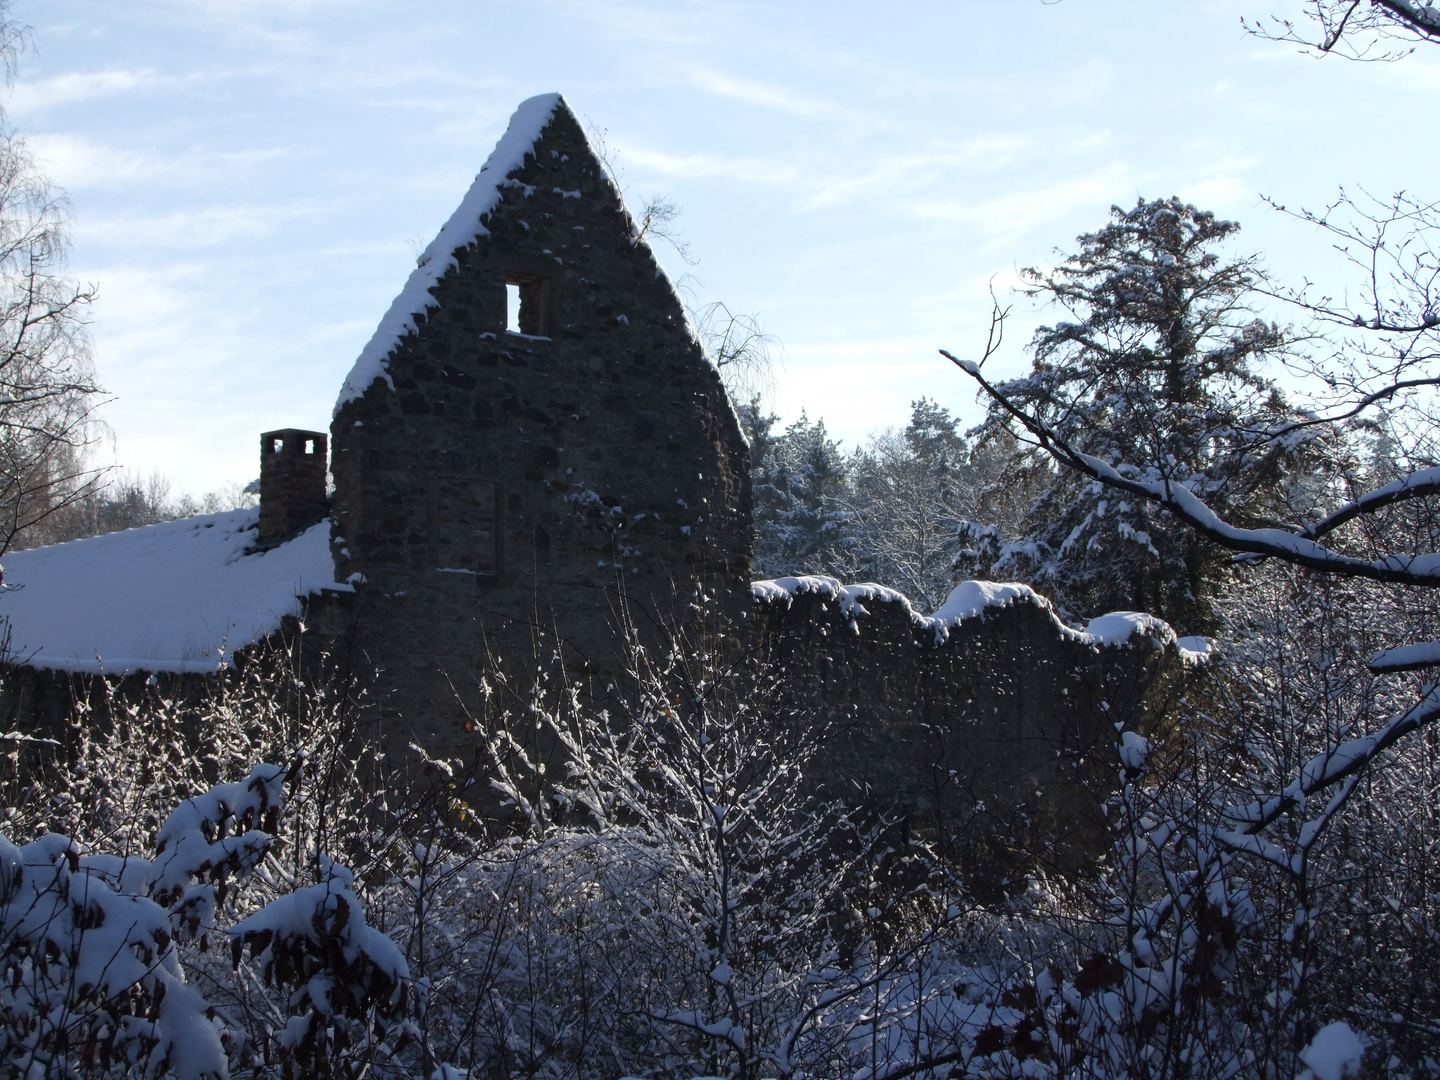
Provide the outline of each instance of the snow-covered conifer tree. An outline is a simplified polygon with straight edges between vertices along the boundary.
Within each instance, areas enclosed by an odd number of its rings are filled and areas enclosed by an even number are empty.
[[[887,431],[875,437],[852,455],[848,464],[852,488],[844,503],[850,517],[853,542],[845,550],[845,577],[880,582],[896,588],[930,611],[939,606],[948,594],[960,523],[972,515],[977,494],[968,445],[949,411],[926,397],[913,402],[910,422],[902,431]]]
[[[1139,201],[1129,211],[1113,206],[1107,227],[1078,238],[1079,250],[1051,269],[1026,269],[1028,295],[1059,307],[1066,317],[1038,329],[1029,346],[1034,366],[1028,375],[997,385],[999,396],[1087,454],[1107,462],[1154,461],[1167,477],[1221,495],[1238,511],[1260,520],[1292,445],[1274,444],[1268,456],[1245,455],[1252,436],[1292,415],[1273,381],[1257,373],[1257,363],[1284,352],[1290,343],[1280,327],[1258,319],[1248,304],[1264,276],[1255,258],[1221,255],[1239,226],[1173,198]],[[1210,625],[1209,604],[1221,562],[1204,539],[1170,521],[1147,501],[1104,489],[1090,477],[1064,471],[1049,475],[1050,460],[1009,408],[993,400],[986,427],[1016,429],[1032,450],[1015,458],[1007,474],[1013,484],[1048,479],[1013,542],[991,548],[991,563],[959,568],[973,576],[1020,577],[1053,594],[1064,612],[1076,618],[1115,609],[1150,610],[1186,630]],[[972,542],[962,545],[978,556],[986,549]]]
[[[840,553],[847,543],[847,515],[843,503],[848,484],[846,462],[835,440],[830,439],[823,420],[810,421],[804,413],[778,437],[771,431],[778,418],[765,415],[757,400],[741,409],[742,421],[751,445],[755,532],[754,572],[759,578],[808,573],[834,573],[840,564]]]

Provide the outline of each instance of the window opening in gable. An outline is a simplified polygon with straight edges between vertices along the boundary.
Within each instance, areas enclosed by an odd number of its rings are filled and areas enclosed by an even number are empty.
[[[520,308],[521,304],[519,283],[507,282],[506,287],[506,331],[514,333],[520,333]]]
[[[550,300],[549,281],[542,276],[511,271],[506,277],[506,331],[534,337],[551,337]]]
[[[503,572],[503,524],[498,482],[473,477],[431,476],[429,480],[430,558],[434,570],[441,573],[468,575],[493,576]]]

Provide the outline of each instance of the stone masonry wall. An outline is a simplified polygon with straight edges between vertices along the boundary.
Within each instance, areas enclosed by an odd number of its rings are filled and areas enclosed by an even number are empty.
[[[1133,634],[1123,642],[1108,645],[1062,626],[1038,597],[983,611],[937,634],[933,621],[917,616],[903,598],[886,590],[854,607],[823,586],[785,594],[758,589],[755,635],[761,653],[784,672],[782,713],[809,716],[834,727],[812,776],[820,791],[854,805],[897,815],[962,865],[973,882],[995,884],[1035,866],[1071,874],[1105,851],[1111,841],[1103,805],[1116,783],[1116,724],[1147,731],[1166,721],[1171,705],[1200,671],[1185,664],[1167,627]]]
[[[339,580],[357,575],[356,622],[372,658],[385,669],[393,708],[432,751],[465,754],[467,711],[479,706],[475,679],[494,661],[524,672],[537,625],[568,641],[572,667],[603,688],[616,654],[616,625],[622,614],[644,629],[684,615],[702,590],[741,619],[747,604],[752,537],[747,448],[719,378],[696,341],[673,289],[644,244],[570,110],[562,101],[484,223],[488,233],[454,254],[458,262],[432,291],[438,302],[392,350],[384,379],[338,409],[332,426],[334,551]],[[506,284],[518,284],[527,304],[521,318],[543,334],[506,333]]]
[[[824,722],[832,730],[810,779],[818,791],[877,812],[895,813],[967,868],[972,881],[1000,881],[1035,865],[1068,872],[1093,859],[1108,843],[1103,804],[1115,781],[1115,726],[1152,727],[1193,678],[1167,632],[1138,633],[1115,645],[1062,627],[1041,599],[1025,596],[947,625],[917,615],[899,594],[865,586],[842,597],[837,583],[752,590],[749,452],[717,373],[702,353],[673,289],[643,242],[570,110],[561,100],[529,152],[498,188],[500,200],[431,291],[436,302],[390,350],[382,376],[337,408],[332,427],[332,546],[337,578],[357,588],[312,601],[294,633],[342,642],[357,668],[380,670],[368,689],[384,720],[439,755],[468,759],[479,738],[470,725],[484,704],[478,681],[497,665],[522,685],[549,665],[536,640],[563,640],[568,677],[579,679],[598,706],[620,671],[624,621],[645,640],[663,644],[666,626],[712,610],[737,648],[784,673],[776,699],[763,704],[779,723]],[[94,693],[92,682],[16,669],[0,680],[0,710],[23,730],[63,730],[72,696]],[[520,333],[506,330],[506,285],[521,294]],[[145,693],[139,676],[116,692]]]

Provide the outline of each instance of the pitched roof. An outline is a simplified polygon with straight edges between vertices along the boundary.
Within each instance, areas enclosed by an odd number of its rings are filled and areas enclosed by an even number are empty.
[[[6,555],[0,603],[0,620],[9,620],[10,658],[37,667],[77,672],[117,674],[133,670],[165,672],[210,672],[232,664],[232,654],[278,629],[284,617],[300,615],[303,597],[325,590],[352,591],[352,586],[335,583],[328,522],[321,522],[294,539],[268,551],[245,554],[254,541],[259,509],[252,508],[174,521]]]
[[[504,133],[454,213],[416,261],[417,265],[348,374],[335,407],[336,413],[344,403],[361,397],[373,382],[383,378],[393,388],[385,361],[404,334],[416,332],[415,316],[438,304],[430,292],[448,270],[458,265],[453,253],[489,232],[481,220],[497,206],[510,173],[520,168],[564,98],[558,92],[533,97],[519,104]]]

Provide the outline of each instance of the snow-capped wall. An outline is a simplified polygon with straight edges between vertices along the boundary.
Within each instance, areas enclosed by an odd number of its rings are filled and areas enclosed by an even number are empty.
[[[1066,625],[1054,613],[1051,603],[1027,585],[1017,582],[964,581],[954,586],[944,603],[930,616],[917,611],[907,597],[893,589],[873,583],[846,585],[831,576],[809,575],[758,581],[752,584],[752,594],[761,604],[781,602],[788,608],[794,597],[807,592],[833,600],[858,634],[860,627],[858,617],[869,614],[863,603],[876,602],[895,605],[918,630],[931,632],[937,646],[947,641],[950,631],[966,620],[983,618],[1017,603],[1032,605],[1048,613],[1057,634],[1080,643],[1098,646],[1126,645],[1137,635],[1163,646],[1176,645],[1183,659],[1190,663],[1209,655],[1213,643],[1208,639],[1193,637],[1178,639],[1167,623],[1151,614],[1123,611],[1112,612],[1091,620],[1083,630]]]
[[[873,584],[845,585],[830,577],[807,576],[754,583],[756,651],[782,671],[777,701],[766,704],[780,715],[811,717],[830,728],[812,779],[830,796],[902,813],[911,827],[977,867],[976,876],[991,883],[1040,862],[1051,871],[1072,869],[1102,851],[1109,837],[1103,804],[1118,768],[1117,731],[1149,731],[1161,712],[1156,706],[1204,675],[1200,642],[1179,643],[1169,625],[1151,616],[1124,611],[1101,616],[1079,630],[1058,620],[1048,601],[1023,584],[969,581],[957,586],[936,613],[924,615],[897,591]]]
[[[4,587],[0,594],[0,621],[9,627],[11,657],[36,668],[118,675],[130,671],[212,673],[233,663],[232,654],[278,629],[284,617],[300,615],[304,597],[326,590],[352,591],[352,586],[335,582],[329,546],[329,522],[321,522],[291,541],[264,552],[245,554],[255,540],[259,509],[254,508],[169,522],[7,555],[4,561]]]

